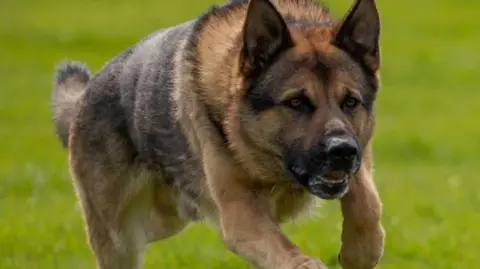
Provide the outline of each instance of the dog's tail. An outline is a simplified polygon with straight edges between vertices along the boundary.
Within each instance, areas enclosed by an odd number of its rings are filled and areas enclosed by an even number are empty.
[[[57,66],[56,68],[54,85],[51,97],[51,106],[53,114],[53,122],[58,136],[64,147],[68,147],[69,133],[70,126],[77,111],[78,107],[78,101],[83,93],[90,78],[90,73],[86,65],[80,62],[64,61]]]

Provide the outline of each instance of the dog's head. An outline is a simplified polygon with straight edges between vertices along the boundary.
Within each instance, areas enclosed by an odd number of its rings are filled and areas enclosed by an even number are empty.
[[[236,147],[241,158],[254,169],[262,170],[264,174],[278,174],[280,169],[315,195],[325,199],[339,198],[347,192],[350,179],[358,172],[363,160],[363,154],[373,132],[373,109],[378,86],[377,73],[379,66],[379,17],[374,0],[358,0],[342,21],[335,25],[313,25],[289,24],[268,0],[250,0],[243,30],[243,44],[239,59],[240,71],[243,81],[241,100],[230,119],[236,127],[231,135],[234,144],[243,144]]]

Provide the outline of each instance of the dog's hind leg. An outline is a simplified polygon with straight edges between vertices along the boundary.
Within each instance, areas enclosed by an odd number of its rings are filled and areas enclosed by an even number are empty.
[[[150,242],[166,238],[182,230],[186,222],[177,215],[174,207],[173,200],[167,199],[172,197],[167,186],[154,186],[150,177],[140,176],[135,173],[100,173],[99,168],[81,173],[73,172],[75,185],[82,207],[89,244],[96,258],[98,269],[127,269],[140,268],[145,247]],[[160,193],[162,197],[157,197]]]
[[[148,243],[171,236],[182,229],[186,223],[177,215],[172,191],[162,180],[132,160],[124,141],[116,138],[112,133],[108,143],[96,143],[93,148],[91,142],[92,135],[84,141],[85,135],[74,137],[70,144],[70,172],[73,178],[76,192],[80,202],[86,227],[86,231],[90,247],[95,257],[98,269],[132,269],[141,267],[144,250]]]
[[[94,166],[87,170],[81,170],[80,166],[86,167],[87,163],[83,162],[72,167],[72,174],[75,183],[75,187],[83,213],[89,245],[95,256],[98,269],[127,269],[140,268],[143,253],[148,241],[144,224],[148,221],[148,206],[150,197],[145,191],[137,190],[135,195],[132,187],[130,175],[111,171],[107,173],[105,167]]]

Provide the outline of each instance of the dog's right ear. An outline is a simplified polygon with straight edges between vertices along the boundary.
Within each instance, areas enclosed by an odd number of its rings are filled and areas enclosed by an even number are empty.
[[[335,32],[334,44],[348,53],[356,60],[360,62],[372,72],[374,73],[379,69],[380,63],[379,41],[380,35],[380,19],[375,0],[356,0],[354,5],[341,23],[336,27]]]
[[[250,0],[243,29],[243,41],[242,56],[242,70],[245,75],[256,73],[264,68],[280,53],[293,46],[293,42],[286,24],[281,15],[269,0]]]

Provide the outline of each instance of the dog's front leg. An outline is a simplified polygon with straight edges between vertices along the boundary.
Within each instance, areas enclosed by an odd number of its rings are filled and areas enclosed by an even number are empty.
[[[326,269],[322,263],[302,254],[300,250],[282,234],[277,224],[272,221],[270,215],[268,191],[258,188],[250,187],[255,185],[229,156],[217,149],[211,154],[206,155],[204,159],[204,165],[209,190],[216,205],[221,230],[225,243],[230,250],[255,266],[264,269]]]
[[[295,268],[312,269],[322,269],[327,268],[322,264],[302,254],[300,250],[292,243],[282,233],[277,225],[268,218],[267,203],[262,196],[250,194],[245,190],[244,194],[237,193],[238,196],[231,196],[225,199],[219,206],[219,214],[222,233],[226,244],[231,251],[242,257],[257,267],[267,269],[291,269]]]
[[[383,254],[384,240],[384,231],[381,222],[382,205],[377,191],[372,179],[370,168],[363,167],[359,174],[358,178],[351,184],[351,189],[341,200],[341,207],[344,218],[342,236],[342,245],[339,257],[339,261],[343,268],[348,269],[373,269],[378,263]]]

